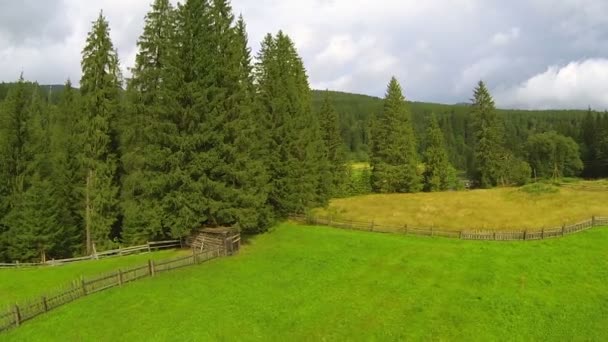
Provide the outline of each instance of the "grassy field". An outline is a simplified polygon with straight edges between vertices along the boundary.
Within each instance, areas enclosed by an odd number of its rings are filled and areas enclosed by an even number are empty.
[[[86,261],[60,266],[54,266],[31,268],[14,268],[0,269],[0,311],[3,311],[10,304],[14,304],[18,301],[28,300],[37,298],[46,292],[68,284],[82,276],[95,276],[107,272],[116,270],[122,268],[144,264],[150,259],[157,260],[175,257],[185,252],[178,251],[163,251],[153,253],[111,258],[99,260]]]
[[[238,340],[267,341],[335,341],[460,340],[464,341],[523,340],[608,340],[608,228],[600,228],[561,239],[523,243],[484,243],[436,238],[407,237],[284,224],[269,234],[256,237],[247,244],[240,255],[173,272],[88,297],[54,311],[0,337],[4,341],[228,341]]]
[[[426,228],[434,227],[452,230],[470,230],[475,229],[498,230],[531,230],[554,227],[589,219],[592,215],[608,216],[608,182],[580,182],[564,184],[545,192],[525,191],[520,188],[505,188],[486,190],[432,193],[371,195],[332,200],[328,208],[313,211],[313,215],[330,216],[339,219],[369,222],[400,227],[405,225]]]

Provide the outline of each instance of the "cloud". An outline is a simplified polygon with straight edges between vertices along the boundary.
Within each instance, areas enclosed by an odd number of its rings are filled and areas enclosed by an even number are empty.
[[[555,109],[560,108],[584,109],[591,105],[594,109],[603,110],[608,109],[608,59],[588,59],[582,61],[572,62],[564,66],[551,66],[544,72],[534,76],[514,87],[498,91],[496,95],[497,104],[504,107]]]
[[[382,96],[391,75],[402,81],[406,97],[414,100],[453,103],[467,101],[477,81],[483,79],[497,91],[517,88],[536,76],[546,73],[549,66],[568,66],[571,62],[608,57],[608,3],[604,0],[515,0],[507,2],[496,0],[430,0],[424,1],[406,0],[232,0],[232,6],[236,13],[242,13],[247,23],[251,46],[256,54],[265,33],[283,30],[292,37],[305,63],[312,86]],[[102,8],[110,23],[111,36],[120,56],[123,72],[128,76],[137,52],[136,41],[142,30],[143,20],[152,0],[24,0],[20,1],[0,1],[0,81],[15,81],[22,70],[28,79],[46,83],[61,83],[69,77],[76,82],[80,79],[80,54],[92,22]],[[530,99],[528,104],[520,95],[520,100],[505,102],[511,105],[530,107],[541,103]],[[569,106],[580,105],[559,100],[556,104]],[[601,96],[589,95],[590,101],[597,101]]]
[[[499,47],[505,46],[510,44],[513,41],[519,38],[520,33],[520,29],[516,27],[513,28],[512,28],[507,32],[501,32],[497,33],[492,37],[491,41],[492,45]]]

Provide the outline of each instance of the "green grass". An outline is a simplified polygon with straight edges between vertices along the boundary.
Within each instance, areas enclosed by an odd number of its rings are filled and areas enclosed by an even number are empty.
[[[184,253],[180,251],[162,251],[160,252],[150,253],[121,257],[117,257],[99,260],[86,261],[63,265],[64,266],[51,266],[31,268],[12,268],[0,269],[0,311],[4,311],[7,306],[26,300],[36,299],[49,291],[68,284],[82,276],[93,276],[123,268],[145,264],[148,259],[158,260],[175,257]]]
[[[505,340],[608,340],[608,228],[601,228],[560,239],[523,243],[475,242],[435,238],[409,237],[284,224],[271,233],[253,238],[240,255],[165,274],[85,298],[25,324],[1,337],[5,341],[224,341],[242,340],[263,341],[342,341],[441,340],[482,341]]]
[[[329,216],[339,220],[351,220],[363,222],[374,222],[380,225],[402,227],[406,224],[411,227],[431,228],[432,227],[455,231],[484,229],[485,230],[537,230],[558,227],[564,224],[572,224],[589,219],[593,216],[608,216],[608,181],[582,182],[566,183],[559,186],[544,184],[535,184],[520,188],[500,188],[488,190],[406,194],[376,194],[331,200],[328,207],[314,210],[313,215],[325,217]]]

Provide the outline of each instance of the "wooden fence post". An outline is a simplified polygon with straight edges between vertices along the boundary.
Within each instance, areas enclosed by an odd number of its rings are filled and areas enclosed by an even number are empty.
[[[48,304],[46,296],[43,296],[41,300],[42,305],[44,309],[44,312],[48,312]]]
[[[409,234],[408,233],[408,226],[406,223],[404,226],[405,235]]]
[[[544,227],[541,231],[541,239],[544,239],[545,237],[545,231]]]
[[[13,310],[14,314],[15,325],[18,327],[21,325],[21,315],[19,307],[16,303]]]
[[[373,218],[371,222],[370,231],[372,231],[373,233],[374,229],[374,221]]]
[[[562,226],[562,237],[565,236],[566,225],[564,223]]]
[[[523,241],[527,240],[527,230],[524,230],[523,240],[525,240]]]
[[[119,269],[118,272],[118,285],[121,286],[123,285],[123,274],[121,269]]]
[[[149,276],[153,277],[155,275],[155,271],[154,264],[152,260],[148,260],[148,264]]]
[[[150,254],[151,250],[151,246],[149,241],[147,243],[148,251]]]
[[[596,225],[596,216],[592,216],[592,227],[595,227]]]
[[[88,292],[87,294],[86,283],[84,277],[81,277],[81,288],[84,296],[87,296]]]

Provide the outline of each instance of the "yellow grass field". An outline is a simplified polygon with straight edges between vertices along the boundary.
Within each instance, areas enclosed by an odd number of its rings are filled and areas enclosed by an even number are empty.
[[[537,230],[569,224],[588,219],[593,215],[608,216],[608,182],[603,181],[595,182],[579,182],[555,187],[556,193],[529,193],[518,188],[501,188],[497,189],[434,193],[371,195],[332,200],[328,208],[313,210],[313,216],[330,216],[335,219],[351,220],[369,222],[373,221],[378,224],[400,227],[405,226],[427,228],[433,227],[456,231],[481,229],[488,230]]]

